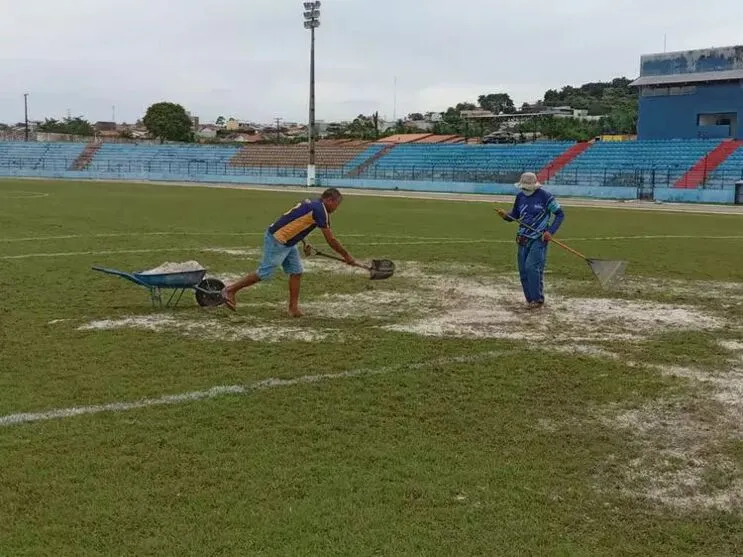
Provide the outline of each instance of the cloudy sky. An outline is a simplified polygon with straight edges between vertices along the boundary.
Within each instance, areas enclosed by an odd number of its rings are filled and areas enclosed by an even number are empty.
[[[395,109],[395,76],[397,80],[397,116],[416,111],[439,110],[488,92],[509,92],[518,104],[539,98],[546,89],[621,76],[636,77],[641,53],[662,52],[666,33],[668,51],[742,44],[743,0],[418,0],[322,0],[322,25],[317,34],[317,119],[344,119],[377,110],[390,119]],[[221,116],[266,122],[278,116],[290,121],[306,121],[309,67],[309,33],[302,28],[302,1],[295,0],[0,0],[0,123],[23,120],[23,92],[28,92],[31,119],[80,114],[91,120],[111,120],[113,105],[117,121],[132,122],[143,115],[149,104],[163,100],[178,102],[206,122]]]

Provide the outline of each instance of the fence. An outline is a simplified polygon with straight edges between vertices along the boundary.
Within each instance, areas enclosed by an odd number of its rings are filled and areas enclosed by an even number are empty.
[[[412,166],[381,166],[373,165],[356,175],[353,168],[332,168],[317,166],[316,171],[318,179],[355,178],[369,180],[394,181],[465,182],[487,184],[514,184],[522,172],[533,171],[533,168],[512,166],[508,168],[469,168],[465,166],[426,165]],[[97,160],[90,163],[83,171],[99,175],[112,174],[170,174],[180,176],[242,176],[254,178],[267,177],[306,178],[307,166],[258,165],[254,166],[232,166],[229,162],[194,159],[189,161],[143,161]],[[650,168],[609,167],[598,170],[579,169],[565,170],[545,180],[547,184],[571,186],[646,188],[666,188],[675,186],[689,169],[685,167],[673,166]],[[63,158],[15,158],[0,159],[0,175],[5,170],[21,176],[24,170],[39,172],[63,172],[71,170],[75,159]],[[743,168],[732,170],[719,170],[696,178],[704,189],[719,189],[733,186],[737,182],[743,179]]]

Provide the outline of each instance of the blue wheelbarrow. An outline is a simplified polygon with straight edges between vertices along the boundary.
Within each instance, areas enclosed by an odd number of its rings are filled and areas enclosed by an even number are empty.
[[[108,268],[93,266],[92,270],[120,277],[125,279],[149,290],[153,307],[163,307],[163,297],[162,290],[173,290],[164,305],[169,308],[173,308],[177,306],[186,290],[194,290],[197,303],[202,307],[215,307],[221,305],[224,301],[220,292],[225,286],[223,282],[215,278],[204,278],[208,270],[204,269],[182,272],[176,272],[157,274],[130,273]]]

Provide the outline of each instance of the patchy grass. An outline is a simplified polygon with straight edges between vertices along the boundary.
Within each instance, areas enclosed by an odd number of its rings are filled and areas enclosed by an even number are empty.
[[[146,291],[122,280],[90,271],[92,264],[137,271],[169,261],[199,260],[215,276],[232,277],[254,269],[264,226],[297,200],[296,194],[140,185],[0,180],[0,335],[0,416],[144,399],[228,387],[204,399],[0,426],[4,520],[0,524],[2,554],[357,555],[733,555],[739,549],[743,468],[740,425],[743,322],[739,285],[743,275],[741,217],[571,208],[559,236],[591,256],[629,260],[628,279],[616,292],[600,291],[584,262],[552,246],[549,253],[548,308],[537,316],[523,312],[514,263],[513,228],[498,219],[488,204],[349,197],[333,219],[336,233],[358,258],[388,257],[399,263],[394,279],[370,283],[362,273],[327,261],[309,260],[301,297],[308,317],[298,321],[285,317],[286,279],[282,276],[239,295],[239,313],[198,308],[189,292],[177,310],[152,311]],[[48,197],[9,195],[18,190],[48,193]],[[645,238],[678,235],[700,238]]]

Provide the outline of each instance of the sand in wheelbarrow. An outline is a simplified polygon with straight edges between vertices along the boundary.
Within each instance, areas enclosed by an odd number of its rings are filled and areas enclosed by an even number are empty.
[[[139,274],[146,275],[151,275],[175,273],[199,271],[204,270],[204,267],[196,261],[179,262],[166,262],[155,268],[143,271]]]

